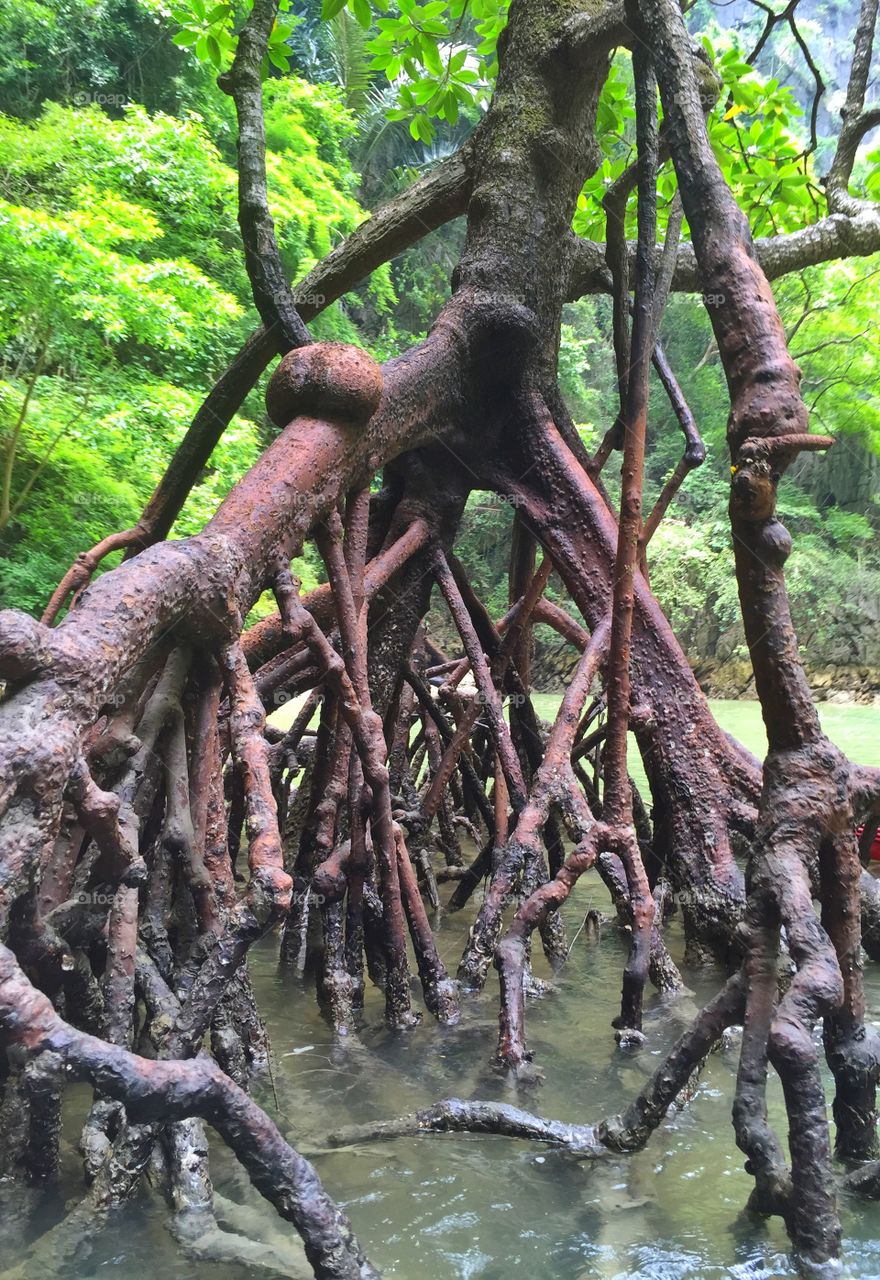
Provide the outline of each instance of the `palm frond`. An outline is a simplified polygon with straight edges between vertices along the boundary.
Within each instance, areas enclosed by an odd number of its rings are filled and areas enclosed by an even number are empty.
[[[329,23],[329,53],[338,84],[344,89],[348,107],[357,112],[362,111],[366,104],[370,88],[369,61],[366,49],[367,33],[347,10],[343,9]]]

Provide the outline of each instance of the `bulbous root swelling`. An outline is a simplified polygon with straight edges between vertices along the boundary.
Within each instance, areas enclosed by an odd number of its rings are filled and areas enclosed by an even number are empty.
[[[518,1073],[527,1064],[525,981],[535,929],[552,965],[565,956],[559,909],[588,868],[601,873],[630,940],[617,1025],[622,1043],[638,1045],[645,979],[670,992],[682,981],[663,941],[663,902],[678,904],[692,955],[710,950],[734,971],[623,1114],[591,1126],[549,1122],[507,1106],[451,1100],[410,1117],[335,1136],[337,1141],[465,1129],[554,1142],[587,1159],[642,1147],[727,1025],[745,1023],[733,1109],[759,1212],[780,1213],[805,1263],[834,1267],[840,1247],[830,1140],[813,1029],[822,1020],[840,1156],[874,1158],[878,1044],[864,1021],[860,942],[880,958],[880,891],[861,876],[854,827],[880,808],[880,773],[851,766],[822,735],[798,659],[783,577],[790,540],[775,516],[776,486],[793,456],[827,442],[811,435],[770,289],[709,147],[691,51],[677,5],[660,0],[573,17],[566,6],[512,4],[493,106],[463,161],[355,237],[354,261],[375,265],[376,243],[396,249],[469,204],[468,236],[450,300],[423,343],[381,368],[351,345],[314,343],[287,353],[266,392],[278,436],[197,537],[160,543],[217,437],[207,413],[136,529],[104,539],[64,581],[46,614],[53,621],[73,587],[72,608],[55,628],[7,611],[0,620],[0,1044],[0,1133],[11,1173],[35,1187],[57,1177],[63,1086],[69,1077],[91,1082],[96,1096],[81,1138],[89,1192],[62,1228],[79,1243],[137,1190],[151,1158],[164,1169],[176,1230],[194,1251],[217,1246],[201,1121],[214,1125],[281,1216],[299,1230],[316,1276],[375,1275],[341,1210],[242,1087],[269,1053],[243,961],[255,940],[280,925],[283,962],[305,966],[319,924],[318,998],[339,1043],[357,1040],[367,980],[383,988],[388,1025],[417,1037],[407,948],[414,951],[425,1009],[443,1023],[455,1022],[462,993],[439,957],[428,914],[439,906],[434,844],[456,880],[450,911],[487,883],[457,974],[462,987],[481,988],[494,960],[502,985],[497,1063]],[[692,418],[655,337],[659,303],[672,275],[654,263],[655,74],[696,266],[707,294],[730,392],[731,508],[741,605],[771,749],[763,768],[718,728],[640,567],[663,505],[642,521],[641,484],[649,358],[655,361],[686,438],[677,485],[702,450]],[[557,338],[575,255],[568,235],[579,191],[599,160],[595,147],[557,146],[557,139],[590,140],[611,49],[642,27],[636,59],[640,231],[630,337],[626,253],[610,253],[621,413],[595,458],[587,457],[555,385]],[[473,487],[503,493],[516,509],[507,614],[493,621],[453,553],[461,512]],[[582,653],[550,733],[538,720],[528,689],[530,627],[548,622]],[[279,344],[265,329],[208,400],[233,413]],[[435,583],[461,642],[458,655],[440,654],[421,629]],[[766,1121],[767,1064],[781,1077],[789,1120],[789,1161]],[[302,597],[290,564],[313,537],[328,583]],[[599,472],[624,427],[622,514],[612,512]],[[635,733],[651,792],[651,817],[626,770],[627,730]],[[241,115],[258,110],[252,59],[229,84]],[[274,592],[279,612],[245,633],[242,621],[264,589]],[[267,317],[284,285],[270,260],[255,292]],[[340,291],[358,277],[344,248],[326,269]],[[102,555],[123,546],[130,558],[85,588]],[[796,974],[782,993],[777,970],[782,927]],[[543,595],[554,573],[584,620]],[[283,729],[270,713],[299,694],[307,699]],[[873,1194],[879,1182],[873,1161],[849,1181]],[[745,879],[733,855],[733,837],[752,842]],[[478,855],[464,868],[460,833],[474,838]],[[288,308],[286,346],[303,336]],[[272,19],[261,3],[248,29]]]

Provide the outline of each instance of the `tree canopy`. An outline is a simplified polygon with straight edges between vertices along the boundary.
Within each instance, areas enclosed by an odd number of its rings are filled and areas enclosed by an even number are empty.
[[[7,485],[0,581],[5,601],[40,613],[49,588],[79,551],[106,529],[132,524],[206,388],[252,324],[252,301],[238,246],[232,117],[211,79],[232,60],[243,8],[181,4],[169,12],[148,3],[99,4],[5,9],[0,34],[21,77],[7,91],[0,141],[5,369],[4,435],[16,458]],[[278,17],[265,85],[269,188],[282,262],[290,280],[300,279],[364,217],[364,207],[401,189],[475,126],[491,95],[505,6],[405,5],[394,13],[359,5],[286,9]],[[708,6],[697,7],[692,19],[720,80],[709,110],[710,135],[722,168],[757,236],[803,230],[828,212],[820,176],[832,138],[808,136],[815,85],[792,74],[804,61],[796,45],[766,64],[747,59],[757,17],[731,33]],[[716,503],[724,484],[723,403],[709,325],[696,298],[673,299],[664,322],[664,339],[681,364],[683,384],[706,437],[710,460],[677,498],[655,548],[655,585],[672,617],[699,651],[703,588],[707,583],[717,618],[735,628],[735,603],[725,565],[727,537]],[[861,263],[831,262],[781,281],[777,294],[817,417],[831,433],[849,433],[871,452],[880,452],[875,349],[870,331],[879,278]],[[819,662],[860,650],[847,643],[862,598],[878,593],[870,508],[844,509],[806,487],[788,500],[787,514],[800,533],[793,605]],[[425,332],[447,293],[460,233],[453,225],[373,275],[366,287],[318,320],[317,335],[358,340],[381,359]],[[563,332],[561,378],[585,442],[600,434],[609,392],[610,305],[599,298],[572,304]],[[597,125],[602,161],[583,189],[572,226],[589,243],[604,239],[603,195],[635,157],[631,62],[621,50],[602,89]],[[257,392],[247,403],[182,515],[180,531],[195,530],[268,438]],[[511,511],[497,507],[467,518],[462,553],[474,568],[487,542],[503,548]],[[674,445],[661,413],[646,481],[658,491],[675,464]],[[855,189],[874,197],[880,157],[866,147],[856,166]],[[659,178],[659,230],[663,233],[677,185],[668,159]],[[506,589],[500,554],[485,587],[498,605]],[[627,236],[635,234],[635,193],[625,204]],[[16,422],[35,373],[27,414],[16,432]],[[37,538],[20,536],[25,508]],[[828,607],[842,584],[845,608]]]

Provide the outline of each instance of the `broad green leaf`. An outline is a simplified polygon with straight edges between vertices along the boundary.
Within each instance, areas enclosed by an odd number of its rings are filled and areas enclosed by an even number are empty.
[[[368,0],[351,0],[351,5],[353,13],[358,23],[365,30],[369,30],[372,22],[372,12]]]
[[[347,0],[322,0],[321,11],[321,16],[324,21],[328,21],[337,15],[345,6]]]

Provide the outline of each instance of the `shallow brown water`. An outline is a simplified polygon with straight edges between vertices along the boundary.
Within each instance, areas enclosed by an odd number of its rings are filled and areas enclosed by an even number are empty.
[[[344,1124],[395,1115],[452,1095],[508,1100],[556,1119],[587,1123],[619,1110],[640,1086],[696,1008],[721,985],[719,972],[684,971],[693,996],[668,1003],[649,997],[646,1020],[647,1045],[635,1056],[621,1054],[609,1026],[616,1009],[626,943],[612,926],[597,943],[575,936],[587,908],[608,904],[603,886],[592,875],[583,879],[565,911],[572,945],[569,961],[550,992],[527,1008],[528,1039],[546,1078],[532,1093],[513,1094],[489,1067],[496,1032],[497,983],[492,973],[485,994],[468,1000],[459,1026],[442,1030],[429,1019],[405,1037],[389,1036],[382,1024],[382,997],[370,991],[361,1042],[337,1046],[317,1007],[312,982],[278,969],[274,939],[263,940],[249,959],[253,980],[274,1046],[275,1090],[260,1084],[257,1096],[292,1142],[313,1159],[330,1193],[344,1203],[373,1262],[388,1276],[436,1280],[624,1280],[713,1280],[727,1276],[755,1280],[792,1275],[780,1222],[759,1223],[741,1214],[751,1185],[733,1140],[730,1117],[736,1050],[712,1055],[690,1106],[660,1127],[643,1153],[587,1165],[540,1146],[498,1138],[456,1135],[409,1138],[332,1152],[324,1146],[327,1132]],[[72,1279],[143,1280],[145,1273],[180,1280],[244,1280],[246,1269],[185,1261],[165,1228],[167,1216],[159,1201],[147,1195],[98,1238],[90,1258],[65,1270]],[[854,1280],[880,1278],[880,1205],[843,1205],[848,1267]],[[837,708],[828,710],[828,730],[857,760],[880,764],[880,709]],[[218,1191],[255,1208],[266,1241],[291,1234],[251,1187],[229,1153],[215,1143],[211,1164]],[[756,704],[721,704],[719,720],[760,751],[762,728]],[[439,922],[440,951],[453,972],[474,910]],[[880,966],[867,966],[869,1016],[880,1026]],[[78,1089],[70,1100],[66,1133],[74,1142],[88,1096]],[[72,1197],[81,1190],[76,1152],[67,1151],[65,1192]],[[780,1091],[773,1080],[770,1091],[772,1117],[785,1138]],[[681,942],[672,926],[669,945],[680,959]]]
[[[733,1141],[730,1114],[736,1050],[712,1055],[692,1103],[660,1128],[642,1154],[583,1164],[544,1147],[500,1138],[454,1135],[409,1138],[334,1151],[324,1147],[325,1134],[342,1124],[395,1115],[450,1095],[510,1100],[563,1121],[591,1121],[618,1110],[637,1089],[699,1003],[717,990],[722,975],[704,970],[685,972],[694,998],[648,1002],[645,1047],[633,1057],[616,1049],[610,1024],[618,999],[625,944],[615,928],[607,927],[598,943],[574,935],[587,907],[607,905],[604,889],[595,878],[585,877],[567,914],[572,945],[569,961],[550,993],[528,1006],[529,1041],[546,1079],[533,1093],[516,1095],[488,1068],[496,1029],[497,987],[493,973],[485,995],[468,1000],[460,1025],[444,1030],[429,1020],[404,1037],[391,1036],[383,1029],[381,999],[371,992],[361,1042],[337,1046],[317,1008],[311,984],[279,969],[272,940],[265,940],[250,958],[253,977],[274,1045],[276,1100],[268,1084],[259,1088],[260,1099],[295,1145],[314,1160],[329,1192],[344,1203],[373,1262],[388,1276],[445,1280],[500,1280],[512,1276],[541,1280],[710,1280],[727,1276],[759,1280],[792,1275],[780,1222],[758,1223],[741,1214],[751,1183]],[[101,1236],[91,1260],[68,1271],[73,1280],[102,1276],[141,1280],[144,1270],[191,1280],[242,1280],[246,1269],[186,1262],[167,1233],[163,1208],[148,1196]],[[880,1206],[844,1205],[848,1263],[857,1280],[880,1276]],[[226,1151],[216,1143],[212,1163],[217,1190],[257,1209],[267,1240],[278,1238],[278,1222]],[[440,923],[440,949],[454,968],[468,920],[453,915]],[[880,1022],[880,971],[868,968],[871,1017]],[[779,1090],[771,1086],[772,1115],[781,1122]]]

